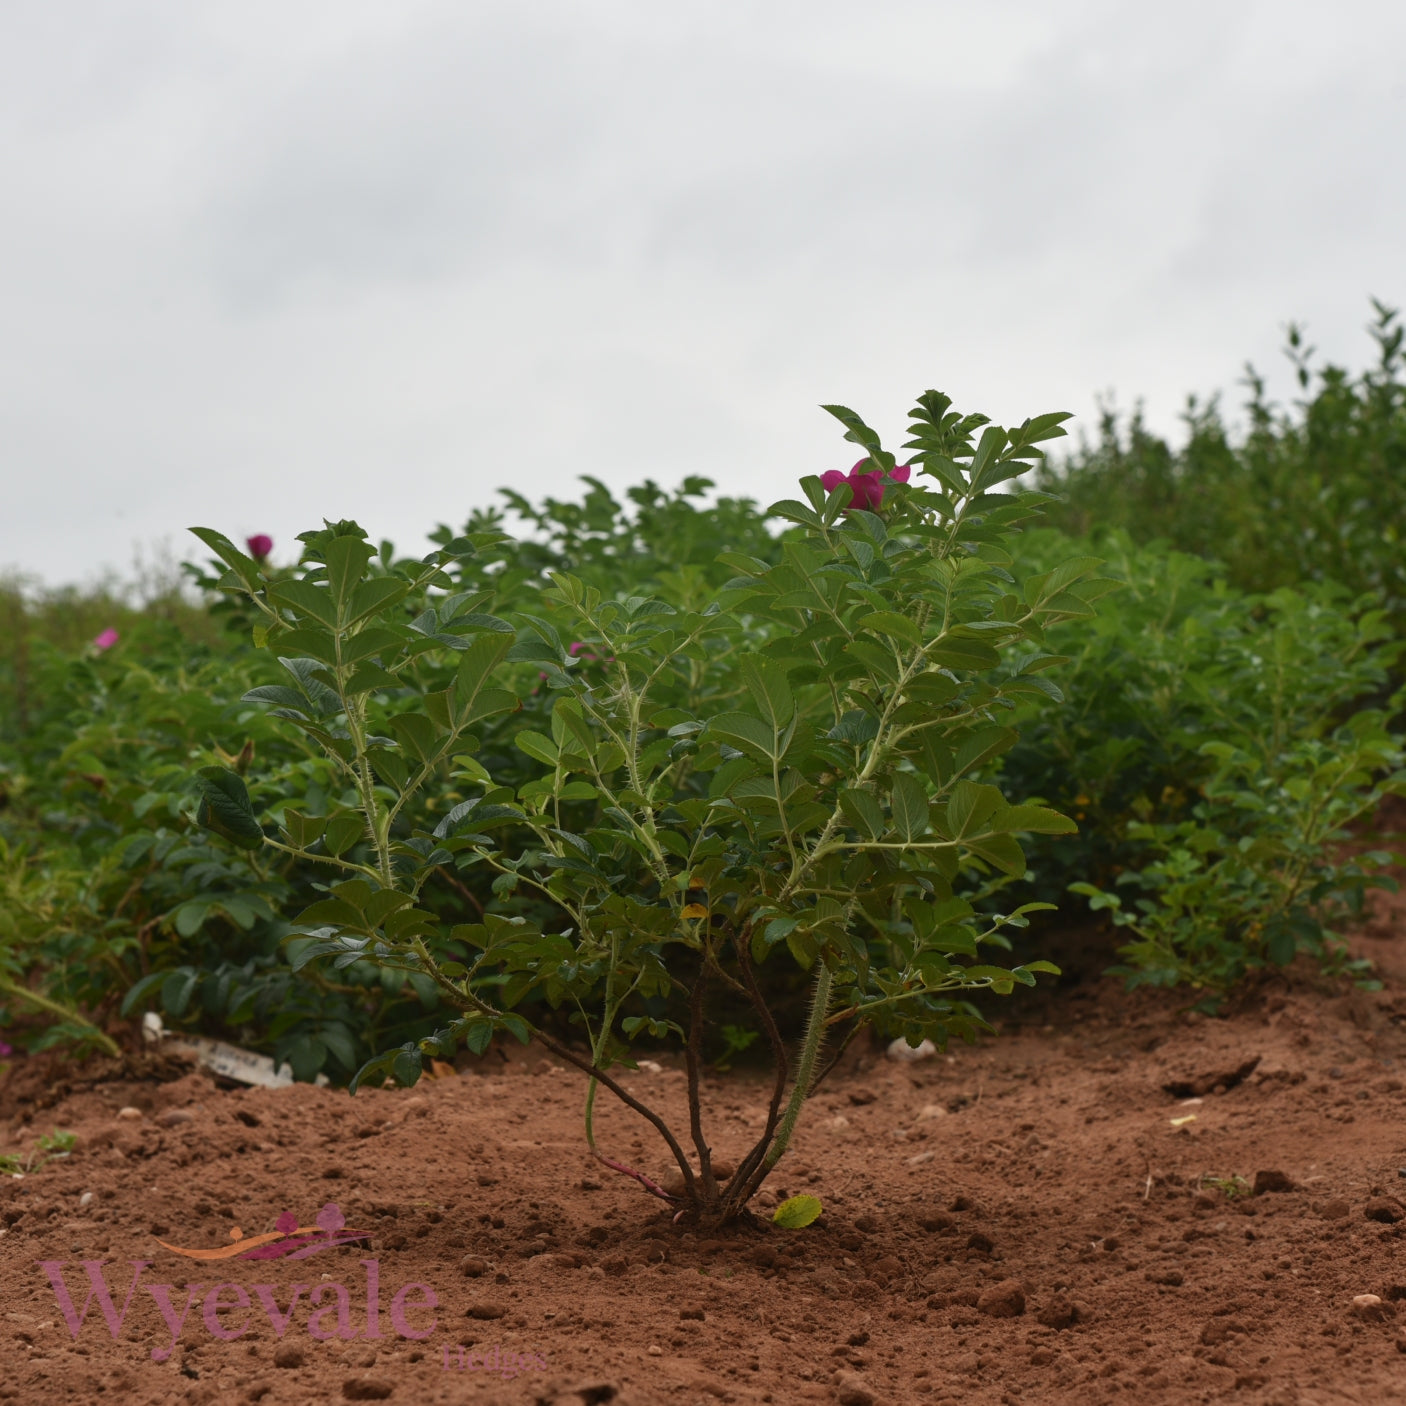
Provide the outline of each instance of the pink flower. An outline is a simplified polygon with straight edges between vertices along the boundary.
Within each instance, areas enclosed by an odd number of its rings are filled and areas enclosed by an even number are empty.
[[[255,534],[247,539],[246,544],[250,553],[256,560],[261,562],[269,556],[273,548],[273,539],[266,534]]]
[[[12,1047],[3,1041],[0,1041],[0,1058],[7,1057],[13,1053]]]
[[[909,481],[912,465],[897,466],[886,475],[878,470],[861,471],[873,461],[866,458],[855,464],[847,475],[832,469],[821,476],[821,483],[827,492],[833,492],[841,483],[848,483],[852,496],[850,507],[854,509],[877,510],[882,501],[885,482],[905,483]]]
[[[120,637],[118,632],[115,628],[107,627],[92,640],[92,646],[101,651],[105,651],[117,643]]]

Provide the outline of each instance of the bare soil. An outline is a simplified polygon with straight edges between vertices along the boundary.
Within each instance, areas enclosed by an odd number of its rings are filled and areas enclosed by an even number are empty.
[[[0,1402],[318,1403],[342,1400],[503,1403],[937,1403],[1242,1402],[1250,1406],[1406,1400],[1406,995],[1403,905],[1386,900],[1357,944],[1382,964],[1387,988],[1369,993],[1298,973],[1263,981],[1218,1019],[1187,1012],[1185,993],[1130,995],[1099,979],[1008,1005],[1002,1038],[905,1065],[876,1047],[854,1052],[816,1099],[754,1222],[708,1238],[586,1154],[581,1131],[582,1078],[529,1049],[508,1048],[410,1091],[238,1090],[196,1073],[149,1069],[119,1077],[19,1060],[0,1096],[0,1151],[25,1151],[54,1126],[79,1135],[74,1155],[0,1187]],[[328,1202],[370,1240],[300,1258],[195,1260],[162,1247],[214,1248],[272,1231],[283,1212],[309,1227]],[[736,1156],[763,1120],[765,1084],[742,1071],[707,1084],[716,1152]],[[603,1149],[657,1175],[667,1164],[644,1121],[606,1098],[598,1121]],[[83,1261],[102,1262],[117,1314],[144,1261],[115,1339],[95,1300],[75,1338],[42,1261],[57,1262],[77,1315],[91,1289]],[[683,1074],[667,1061],[625,1077],[683,1126]],[[823,1199],[825,1216],[805,1230],[781,1231],[766,1216],[778,1196],[807,1192]],[[157,1292],[163,1284],[174,1314],[193,1301],[174,1347]],[[368,1259],[379,1279],[378,1337],[368,1337]]]

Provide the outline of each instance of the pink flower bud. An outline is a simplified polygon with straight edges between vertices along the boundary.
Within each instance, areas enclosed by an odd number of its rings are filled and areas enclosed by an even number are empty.
[[[255,534],[247,539],[246,544],[250,553],[256,560],[261,562],[269,556],[273,548],[273,539],[266,534]]]
[[[92,640],[92,646],[101,651],[107,650],[116,644],[120,638],[119,633],[115,628],[107,627]]]

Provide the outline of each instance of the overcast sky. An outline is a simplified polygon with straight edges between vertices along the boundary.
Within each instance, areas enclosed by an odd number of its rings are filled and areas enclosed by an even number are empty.
[[[136,545],[189,553],[188,525],[273,534],[283,555],[296,532],[345,515],[419,553],[427,530],[492,500],[498,485],[560,496],[585,472],[617,485],[700,473],[765,502],[856,456],[816,404],[843,400],[895,439],[914,394],[933,385],[1002,421],[1067,408],[1087,424],[1103,391],[1172,432],[1187,391],[1236,390],[1247,357],[1291,395],[1282,327],[1301,318],[1322,354],[1357,367],[1369,356],[1367,295],[1405,301],[1406,5],[1223,0],[1161,8],[1106,0],[707,0],[237,0],[0,2],[0,398],[0,564],[61,582],[129,568]]]

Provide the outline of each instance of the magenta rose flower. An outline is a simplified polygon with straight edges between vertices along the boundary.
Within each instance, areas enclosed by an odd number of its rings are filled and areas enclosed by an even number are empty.
[[[266,534],[255,534],[247,539],[247,546],[250,553],[256,560],[261,562],[269,556],[273,548],[273,539]]]
[[[116,644],[120,638],[119,633],[115,628],[107,627],[92,640],[92,646],[101,651],[107,650]]]
[[[831,470],[821,476],[821,485],[830,493],[842,483],[847,483],[851,489],[852,497],[850,505],[851,509],[877,510],[882,501],[885,482],[905,483],[909,481],[912,465],[897,466],[887,474],[875,469],[864,471],[864,466],[873,462],[866,458],[855,464],[847,475],[837,470]]]

